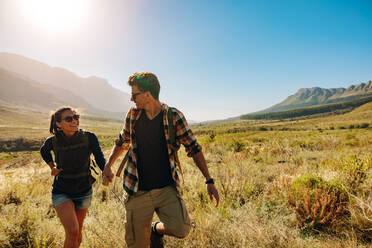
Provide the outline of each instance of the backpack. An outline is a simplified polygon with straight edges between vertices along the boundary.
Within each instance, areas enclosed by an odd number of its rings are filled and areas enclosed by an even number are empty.
[[[72,150],[80,148],[85,147],[89,149],[89,140],[88,133],[81,129],[79,129],[78,134],[81,137],[80,140],[82,142],[74,145],[62,145],[57,141],[57,137],[55,136],[53,137],[52,142],[53,149],[55,153],[55,154],[63,152],[67,150]],[[64,175],[64,177],[69,178],[77,178],[80,176],[86,176],[91,175],[91,171],[92,171],[97,175],[99,174],[98,173],[95,168],[98,168],[97,164],[96,164],[94,159],[91,158],[91,155],[89,151],[89,160],[88,164],[90,164],[88,169],[87,171],[83,171],[77,175]]]

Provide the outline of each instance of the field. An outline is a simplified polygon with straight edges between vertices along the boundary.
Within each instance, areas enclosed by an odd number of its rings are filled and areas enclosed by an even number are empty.
[[[208,198],[202,176],[182,149],[179,153],[183,171],[183,196],[193,221],[193,227],[188,237],[182,240],[166,237],[166,247],[204,248],[267,247],[372,247],[372,103],[368,103],[347,114],[311,119],[295,119],[280,121],[245,120],[207,124],[194,124],[192,128],[202,146],[211,173],[215,180],[221,199],[219,207],[215,208]],[[48,166],[43,162],[36,148],[48,134],[48,114],[36,113],[20,109],[0,108],[0,140],[1,144],[0,163],[0,247],[62,247],[64,232],[51,203],[51,188],[52,180]],[[94,186],[94,197],[85,222],[82,247],[124,247],[124,225],[125,211],[123,205],[121,178],[116,178],[114,183],[108,187],[101,186],[101,180],[99,176]],[[106,157],[122,125],[120,121],[88,117],[81,120],[81,127],[97,133]]]

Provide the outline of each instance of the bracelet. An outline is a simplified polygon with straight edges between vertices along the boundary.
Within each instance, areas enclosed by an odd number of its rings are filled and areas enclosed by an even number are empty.
[[[205,184],[214,184],[214,179],[212,178],[208,179],[210,180],[205,181]]]

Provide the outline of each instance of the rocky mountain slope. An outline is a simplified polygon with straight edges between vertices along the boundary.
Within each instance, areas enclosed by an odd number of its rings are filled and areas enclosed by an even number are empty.
[[[336,103],[348,101],[366,96],[372,95],[372,81],[367,81],[369,82],[352,85],[347,88],[336,88],[326,89],[318,87],[308,88],[299,89],[295,94],[288,97],[282,102],[262,111],[256,113],[265,113],[282,111],[286,110],[306,107],[324,104]]]

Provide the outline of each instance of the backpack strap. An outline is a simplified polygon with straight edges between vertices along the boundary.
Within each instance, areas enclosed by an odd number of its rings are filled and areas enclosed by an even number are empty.
[[[82,136],[82,143],[77,144],[73,145],[62,146],[59,144],[58,143],[56,135],[53,136],[52,141],[53,148],[55,152],[66,150],[70,150],[82,147],[89,147],[89,140],[88,133],[81,129],[78,131],[80,136],[81,134]]]

